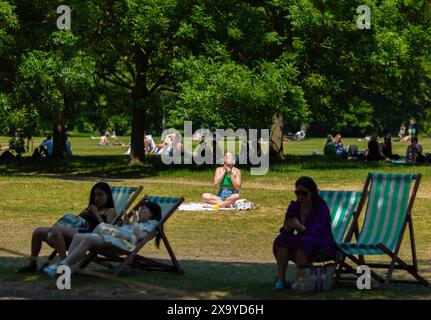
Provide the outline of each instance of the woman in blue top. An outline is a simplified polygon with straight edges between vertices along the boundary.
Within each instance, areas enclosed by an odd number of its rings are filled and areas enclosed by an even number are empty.
[[[219,190],[217,195],[206,193],[202,194],[202,200],[206,203],[213,205],[214,209],[229,207],[235,203],[235,202],[241,198],[239,192],[241,188],[241,171],[234,167],[235,162],[234,157],[231,152],[226,152],[224,158],[224,165],[216,169],[214,180],[214,185],[219,186]]]
[[[287,210],[284,224],[274,242],[273,247],[273,252],[277,260],[278,278],[275,284],[275,289],[280,289],[286,287],[285,276],[289,260],[295,262],[298,267],[307,266],[312,260],[317,251],[324,251],[329,257],[335,257],[336,247],[331,228],[331,219],[329,210],[324,200],[319,195],[316,183],[310,177],[301,177],[295,182],[297,201],[292,201]]]

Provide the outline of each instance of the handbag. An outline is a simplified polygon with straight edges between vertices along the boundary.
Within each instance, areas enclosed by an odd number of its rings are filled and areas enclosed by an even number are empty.
[[[292,284],[292,290],[298,292],[311,292],[326,291],[331,289],[333,280],[333,276],[336,270],[335,263],[328,264],[319,266],[303,267],[297,269],[297,276],[296,280]]]

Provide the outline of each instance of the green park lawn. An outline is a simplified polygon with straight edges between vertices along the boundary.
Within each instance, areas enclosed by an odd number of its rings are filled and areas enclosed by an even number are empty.
[[[44,274],[26,275],[15,274],[14,270],[26,263],[26,258],[0,251],[0,296],[55,299],[70,298],[221,298],[272,299],[431,299],[431,289],[419,286],[393,285],[388,289],[357,290],[354,282],[346,282],[328,292],[299,295],[288,291],[273,291],[272,286],[275,275],[275,261],[272,254],[272,242],[282,224],[285,209],[293,198],[294,182],[301,175],[314,177],[321,189],[361,190],[368,172],[401,173],[422,173],[423,179],[413,208],[415,236],[420,273],[431,282],[431,166],[411,166],[382,163],[367,163],[344,160],[329,160],[311,155],[314,150],[322,153],[324,139],[313,138],[303,142],[286,142],[287,158],[285,162],[271,165],[270,171],[265,176],[251,176],[248,169],[244,167],[242,196],[258,205],[258,209],[247,212],[176,212],[166,224],[166,233],[185,273],[181,276],[157,273],[144,273],[128,270],[115,280],[89,276],[72,277],[72,291],[59,291],[54,281]],[[188,201],[199,201],[202,192],[217,192],[211,183],[214,167],[165,167],[153,156],[144,166],[132,167],[127,166],[127,156],[122,155],[128,148],[119,146],[97,147],[97,140],[71,137],[73,160],[58,163],[46,160],[35,161],[25,157],[15,164],[0,164],[0,247],[29,255],[32,230],[39,226],[50,226],[65,212],[79,212],[86,207],[91,186],[100,179],[119,186],[144,186],[146,195],[183,196]],[[168,256],[162,244],[160,251],[152,242],[141,252],[147,256],[164,259]],[[409,258],[409,239],[407,235],[401,251],[403,257]],[[406,145],[394,141],[394,153],[404,154]],[[363,150],[366,142],[345,138],[345,145],[356,144]],[[431,152],[431,139],[423,139],[424,152]],[[101,272],[106,271],[99,266],[91,266],[91,270]],[[46,245],[41,252],[43,256],[49,255],[50,251]],[[0,137],[0,144],[7,145],[7,137]],[[290,277],[294,277],[294,268],[290,268]],[[34,145],[39,144],[43,138],[37,138]],[[404,274],[394,273],[403,279]]]

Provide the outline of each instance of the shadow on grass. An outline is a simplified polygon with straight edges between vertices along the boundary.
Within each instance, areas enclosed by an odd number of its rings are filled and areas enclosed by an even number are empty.
[[[151,176],[153,177],[163,172],[174,172],[191,170],[196,171],[213,171],[216,165],[176,164],[167,165],[162,162],[161,157],[155,156],[149,156],[142,165],[133,166],[129,166],[129,158],[121,155],[99,156],[75,156],[68,160],[40,159],[34,159],[30,157],[25,157],[12,162],[0,162],[0,174],[4,176],[40,174],[51,175],[73,175],[79,177],[91,176],[94,177],[106,177],[123,179],[132,178],[141,178]],[[323,156],[288,156],[284,161],[271,161],[270,171],[275,172],[291,172],[307,170],[338,170],[361,169],[377,170],[381,168],[388,169],[393,169],[406,168],[406,166],[386,163],[382,162],[367,162],[334,158],[327,158]],[[238,165],[239,168],[248,170],[251,167],[247,165]]]
[[[182,276],[162,273],[144,273],[129,268],[119,276],[118,280],[112,279],[104,279],[92,276],[72,276],[72,290],[58,290],[54,280],[42,273],[27,275],[13,273],[15,269],[25,264],[25,258],[0,257],[0,280],[2,284],[0,291],[0,296],[10,296],[34,299],[73,299],[77,298],[86,299],[159,299],[184,298],[191,295],[205,298],[232,299],[385,299],[431,299],[431,289],[417,285],[393,285],[388,289],[357,290],[354,282],[347,282],[326,292],[299,294],[286,290],[274,291],[272,287],[275,275],[275,265],[271,263],[237,262],[221,262],[194,260],[183,260],[179,262],[186,273]],[[89,270],[106,273],[108,269],[92,264]],[[430,265],[424,265],[425,261],[419,261],[425,268],[421,268],[422,273],[431,274]],[[294,269],[292,266],[287,274],[291,280],[294,276]],[[157,286],[163,290],[145,289],[145,285]],[[174,293],[177,291],[186,292],[183,296]]]

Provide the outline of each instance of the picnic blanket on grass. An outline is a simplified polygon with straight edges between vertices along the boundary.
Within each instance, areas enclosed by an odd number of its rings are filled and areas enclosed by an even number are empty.
[[[248,200],[244,199],[239,199],[241,200],[237,200],[233,206],[234,207],[226,208],[213,209],[211,205],[205,203],[199,202],[194,202],[184,203],[179,206],[178,210],[181,211],[232,211],[230,210],[247,211],[252,209],[255,207],[254,203]]]

